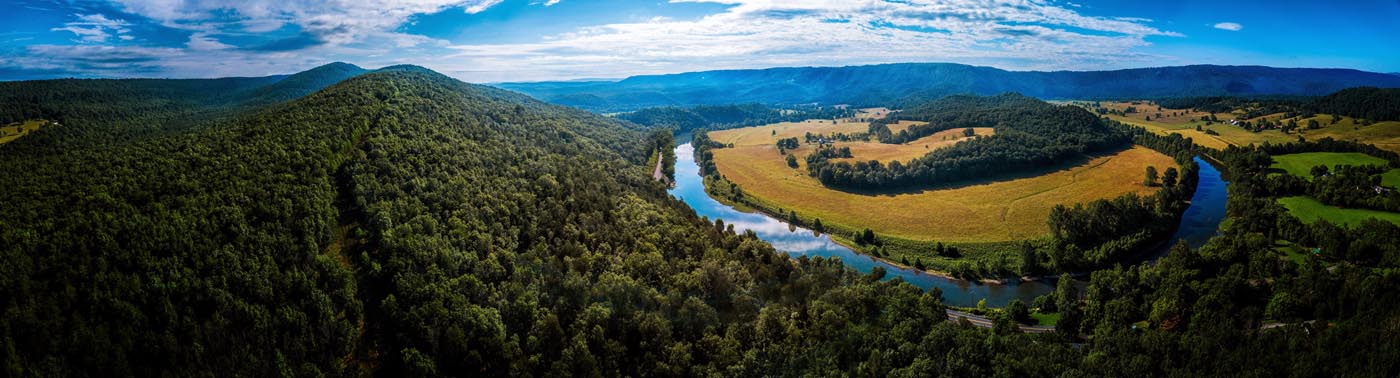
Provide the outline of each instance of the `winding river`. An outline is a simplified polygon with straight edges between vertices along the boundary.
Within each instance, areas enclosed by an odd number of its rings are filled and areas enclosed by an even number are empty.
[[[878,265],[887,271],[885,279],[899,278],[923,289],[938,288],[942,291],[944,303],[956,306],[975,306],[979,300],[986,299],[989,306],[1003,306],[1015,298],[1030,303],[1034,298],[1051,292],[1055,286],[1052,280],[1011,283],[1003,285],[988,285],[928,274],[911,269],[903,269],[858,253],[831,240],[829,236],[791,225],[761,213],[741,212],[710,197],[704,190],[703,181],[693,155],[693,147],[688,143],[676,147],[676,183],[669,193],[685,202],[700,215],[713,219],[722,219],[727,224],[733,225],[736,231],[751,230],[779,250],[795,256],[839,258],[847,265],[866,274]],[[1202,160],[1196,159],[1202,165],[1198,189],[1174,238],[1187,240],[1194,248],[1214,235],[1224,213],[1225,184],[1218,171]]]

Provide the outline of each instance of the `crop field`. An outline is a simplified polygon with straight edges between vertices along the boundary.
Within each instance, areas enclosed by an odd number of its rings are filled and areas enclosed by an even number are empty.
[[[933,150],[949,146],[968,139],[964,134],[964,129],[955,129],[942,131],[904,144],[888,144],[871,141],[867,142],[860,141],[854,142],[834,142],[835,147],[849,147],[854,158],[832,159],[836,161],[864,161],[875,160],[887,163],[897,160],[903,162],[922,156]],[[988,136],[994,134],[994,128],[974,128],[976,136]],[[797,152],[803,157],[810,149]]]
[[[1200,120],[1200,116],[1209,116],[1209,113],[1167,109],[1158,110],[1156,105],[1143,101],[1136,105],[1126,102],[1101,102],[1101,106],[1114,110],[1123,110],[1130,106],[1137,108],[1138,113],[1122,116],[1111,114],[1106,116],[1110,119],[1142,127],[1160,134],[1177,133],[1193,139],[1198,145],[1219,149],[1232,145],[1260,144],[1264,142],[1281,143],[1296,141],[1300,135],[1309,140],[1327,137],[1340,140],[1348,140],[1369,143],[1390,151],[1400,152],[1400,122],[1388,121],[1362,126],[1353,118],[1340,116],[1335,124],[1330,114],[1319,114],[1309,118],[1293,118],[1300,126],[1307,125],[1309,120],[1316,120],[1323,127],[1313,130],[1307,130],[1303,127],[1294,133],[1286,134],[1277,129],[1254,132],[1227,123],[1238,115],[1231,113],[1217,113],[1215,117],[1225,123],[1216,123],[1209,125]],[[1241,120],[1253,123],[1266,119],[1276,122],[1287,120],[1282,113]],[[1083,106],[1093,103],[1078,101],[1073,103]],[[1220,135],[1208,135],[1205,130],[1210,130]],[[1196,130],[1197,125],[1201,127],[1201,131]]]
[[[1312,152],[1273,156],[1274,162],[1270,167],[1280,169],[1290,174],[1312,180],[1311,168],[1320,165],[1324,165],[1330,168],[1339,165],[1351,165],[1355,166],[1368,165],[1387,166],[1388,162],[1383,159],[1361,153]]]
[[[797,137],[800,141],[808,131],[814,134],[853,133],[864,132],[868,131],[868,122],[858,122],[852,119],[835,120],[810,120],[799,122],[784,122],[760,126],[709,132],[710,139],[723,143],[738,145],[774,145],[778,139]]]
[[[1070,204],[1115,197],[1130,192],[1149,194],[1157,189],[1141,185],[1144,167],[1151,165],[1161,170],[1176,164],[1170,157],[1143,147],[1137,147],[1076,162],[1032,176],[1008,177],[938,189],[884,193],[856,193],[830,189],[806,174],[805,167],[789,168],[774,145],[766,143],[713,150],[719,172],[743,189],[746,197],[786,211],[796,211],[800,216],[820,218],[824,223],[852,229],[872,228],[880,235],[912,240],[974,243],[1032,239],[1047,235],[1046,220],[1054,204]],[[811,147],[788,152],[804,156]]]
[[[1284,206],[1293,215],[1306,223],[1311,223],[1324,219],[1332,223],[1343,225],[1350,227],[1359,224],[1363,219],[1374,218],[1400,225],[1400,213],[1394,213],[1365,209],[1350,209],[1326,205],[1310,197],[1302,196],[1279,198],[1277,202]]]
[[[887,127],[893,135],[908,129],[910,126],[926,124],[925,122],[911,121],[907,120],[903,120],[893,124],[888,124]]]
[[[37,130],[41,127],[48,124],[48,121],[42,120],[31,120],[20,123],[14,123],[0,127],[0,144],[4,144],[17,139]]]

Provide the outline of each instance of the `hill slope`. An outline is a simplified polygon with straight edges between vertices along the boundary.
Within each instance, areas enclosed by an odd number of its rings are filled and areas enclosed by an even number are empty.
[[[25,170],[0,170],[0,184],[10,195],[0,219],[0,330],[0,360],[10,376],[111,375],[115,376],[274,375],[509,375],[771,375],[797,371],[815,375],[852,370],[869,352],[843,347],[895,340],[910,346],[934,327],[962,333],[946,323],[937,297],[896,281],[878,282],[821,259],[793,261],[751,236],[737,235],[700,219],[651,179],[644,164],[651,145],[630,124],[410,68],[361,75],[307,97],[212,125],[118,145],[68,149],[39,160],[27,160],[26,149],[0,149],[0,163],[28,162]],[[841,332],[771,334],[758,344],[744,336],[775,318],[810,306],[850,314],[833,324],[872,330],[853,335]],[[801,362],[838,351],[846,354],[830,366]],[[741,350],[772,349],[769,356],[749,360]]]
[[[64,126],[26,137],[22,141],[37,139],[61,139],[57,141],[38,141],[37,145],[61,146],[102,144],[126,140],[138,140],[168,133],[196,129],[270,105],[302,97],[366,71],[358,67],[343,63],[332,63],[292,75],[206,79],[71,79],[0,82],[0,124],[36,119],[57,121]]]
[[[1304,95],[1323,95],[1343,88],[1359,86],[1400,87],[1400,76],[1343,69],[1304,69],[1251,66],[1218,66],[1206,65],[1078,72],[1007,71],[994,68],[941,63],[910,63],[843,67],[813,67],[710,71],[663,75],[637,76],[614,82],[556,83],[505,83],[499,87],[520,91],[551,102],[597,110],[625,110],[653,106],[711,104],[751,102],[778,104],[804,103],[874,105],[910,105],[951,94],[992,95],[1007,92],[1016,92],[1042,99],[1154,97],[1273,94]]]

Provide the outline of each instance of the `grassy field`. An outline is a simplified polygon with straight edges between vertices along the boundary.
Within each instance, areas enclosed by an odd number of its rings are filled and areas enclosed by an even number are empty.
[[[777,140],[796,137],[800,140],[809,132],[813,134],[856,133],[868,131],[868,122],[859,122],[854,119],[843,119],[838,121],[826,120],[810,120],[799,122],[784,122],[760,126],[717,131],[709,133],[710,138],[715,141],[728,144],[741,145],[774,145]]]
[[[1380,211],[1363,209],[1349,209],[1326,205],[1312,198],[1303,196],[1295,196],[1277,199],[1279,203],[1288,209],[1290,213],[1306,223],[1311,223],[1321,219],[1334,223],[1349,226],[1353,226],[1368,218],[1375,218],[1400,225],[1400,213],[1392,213]]]
[[[1387,166],[1388,162],[1383,159],[1361,153],[1311,152],[1273,156],[1274,162],[1271,167],[1282,170],[1290,174],[1312,180],[1311,168],[1320,165],[1331,167],[1339,165],[1351,165],[1355,166],[1368,165]]]
[[[41,120],[31,120],[20,123],[14,123],[0,127],[0,144],[4,144],[17,139],[37,130],[43,126],[47,125],[49,121]]]
[[[895,192],[848,192],[828,188],[806,174],[805,157],[815,147],[805,144],[787,152],[798,157],[799,167],[789,167],[774,144],[779,138],[802,137],[805,133],[864,132],[867,124],[852,120],[792,122],[712,132],[710,138],[736,147],[713,150],[716,166],[728,183],[707,183],[707,191],[737,208],[758,210],[773,214],[786,214],[796,211],[801,222],[820,220],[836,241],[855,247],[848,235],[868,227],[882,239],[882,257],[891,262],[920,261],[933,271],[982,274],[1011,268],[1024,240],[1039,245],[1048,234],[1045,220],[1055,204],[1073,204],[1114,197],[1130,192],[1149,194],[1157,189],[1141,185],[1143,168],[1150,165],[1162,170],[1176,164],[1170,157],[1142,147],[1076,160],[1041,172],[955,184],[947,187]],[[867,142],[838,142],[839,146],[851,147],[855,160],[908,160],[966,139],[960,128],[939,133],[900,146]],[[932,253],[934,242],[955,245],[961,250],[961,257],[938,256]],[[744,192],[741,199],[728,189],[731,182]],[[975,130],[978,135],[990,135],[993,131],[989,128]]]
[[[1302,153],[1274,156],[1275,163],[1270,167],[1282,170],[1290,174],[1312,180],[1311,167],[1319,165],[1325,165],[1331,167],[1338,165],[1370,165],[1387,166],[1388,162],[1383,159],[1361,153],[1345,153],[1316,152],[1312,153]],[[1392,169],[1382,174],[1381,184],[1393,188],[1400,188],[1400,169]]]
[[[1115,197],[1128,192],[1149,193],[1156,189],[1141,185],[1143,168],[1151,165],[1164,169],[1175,164],[1171,158],[1146,148],[1139,147],[1066,165],[1039,175],[969,183],[947,188],[889,193],[856,193],[829,189],[807,174],[801,158],[798,168],[788,167],[774,145],[764,144],[714,150],[716,164],[720,173],[743,189],[747,196],[779,209],[798,212],[799,216],[819,218],[827,225],[838,225],[855,230],[870,228],[880,235],[919,241],[970,242],[995,242],[1038,238],[1047,235],[1045,220],[1054,204],[1070,204]],[[805,146],[790,152],[804,157],[812,147]]]
[[[964,134],[964,129],[954,129],[940,132],[903,144],[888,144],[876,142],[837,142],[833,144],[838,147],[850,147],[853,158],[832,159],[836,161],[864,161],[875,160],[887,163],[897,160],[903,162],[922,156],[936,149],[952,145],[968,139]],[[994,135],[994,128],[974,128],[975,135],[982,136]],[[804,152],[799,152],[802,157],[811,150],[809,149]]]
[[[1161,109],[1146,100],[1134,105],[1129,102],[1102,102],[1098,105],[1114,110],[1122,110],[1132,106],[1138,108],[1138,113],[1122,116],[1111,114],[1106,117],[1117,121],[1143,127],[1160,134],[1175,133],[1191,138],[1201,146],[1220,149],[1230,145],[1241,146],[1266,142],[1281,143],[1296,141],[1300,135],[1309,140],[1330,137],[1334,139],[1364,142],[1392,151],[1400,152],[1400,122],[1379,122],[1366,126],[1360,126],[1354,118],[1340,117],[1338,123],[1331,123],[1331,115],[1319,114],[1309,118],[1294,118],[1299,125],[1306,125],[1309,120],[1317,120],[1323,127],[1315,130],[1301,130],[1287,135],[1280,130],[1265,130],[1257,133],[1235,126],[1229,125],[1227,121],[1238,118],[1238,113],[1216,113],[1215,117],[1225,123],[1207,124],[1199,118],[1211,114],[1184,110]],[[1265,119],[1272,121],[1286,120],[1282,114],[1271,114],[1255,118],[1239,120],[1255,123]],[[1073,103],[1083,106],[1091,103],[1077,101]],[[1220,135],[1208,135],[1205,130],[1210,130]],[[1197,126],[1202,127],[1201,131],[1196,130]]]

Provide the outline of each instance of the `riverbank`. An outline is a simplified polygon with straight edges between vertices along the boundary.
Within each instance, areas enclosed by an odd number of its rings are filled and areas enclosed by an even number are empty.
[[[757,213],[801,227],[812,229],[831,237],[832,241],[861,254],[891,265],[949,279],[997,285],[1006,285],[1011,277],[1018,277],[1013,272],[1020,260],[1017,254],[1024,243],[1032,243],[1036,248],[1044,244],[1044,240],[973,243],[918,241],[877,234],[880,245],[864,246],[854,242],[851,236],[863,231],[854,229],[837,222],[808,217],[780,208],[761,198],[743,192],[742,188],[722,178],[718,180],[704,178],[705,192],[716,201],[741,211]],[[946,251],[957,251],[958,257],[931,255],[927,252],[939,249],[939,243]],[[924,264],[924,269],[915,268],[916,262]],[[1017,280],[1022,282],[1035,280]]]

